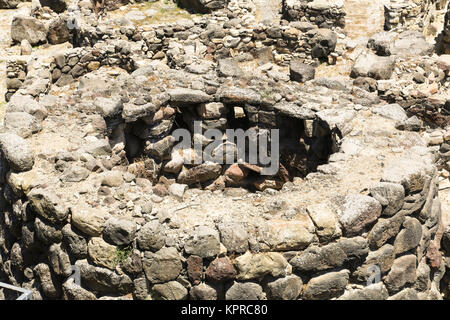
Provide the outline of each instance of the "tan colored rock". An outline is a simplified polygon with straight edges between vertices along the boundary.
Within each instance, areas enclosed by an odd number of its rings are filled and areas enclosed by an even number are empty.
[[[261,279],[266,275],[271,275],[274,277],[285,276],[291,274],[292,268],[282,254],[274,252],[261,253],[253,254],[248,252],[237,258],[234,263],[237,270],[237,279],[240,280]]]
[[[109,244],[99,237],[93,237],[88,243],[88,252],[89,256],[93,263],[101,267],[105,267],[114,270],[117,264],[117,247]]]
[[[85,204],[80,204],[73,208],[72,209],[72,224],[78,229],[84,233],[88,235],[95,236],[100,236],[104,228],[106,222],[109,218],[109,214],[105,208],[94,208],[90,207]]]

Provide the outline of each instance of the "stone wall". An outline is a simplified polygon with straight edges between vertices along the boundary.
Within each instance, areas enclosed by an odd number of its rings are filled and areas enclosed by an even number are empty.
[[[442,234],[440,204],[437,192],[437,173],[434,163],[436,157],[425,149],[413,150],[386,165],[380,182],[372,187],[366,195],[352,194],[345,198],[338,220],[326,222],[323,228],[311,229],[299,221],[273,221],[262,227],[257,239],[266,245],[259,251],[251,244],[247,230],[241,225],[219,225],[215,228],[203,226],[196,227],[190,236],[174,247],[167,235],[169,226],[167,220],[124,219],[112,217],[102,208],[68,207],[50,190],[31,186],[27,171],[20,173],[12,166],[14,159],[9,158],[10,144],[3,135],[0,140],[5,159],[2,164],[3,194],[3,209],[5,213],[0,219],[0,280],[31,289],[35,299],[95,299],[103,296],[163,299],[332,299],[434,299],[439,298],[439,283],[444,273],[445,267],[438,250]],[[308,208],[309,215],[318,224],[325,223],[320,216],[325,209],[319,206]],[[81,271],[81,288],[69,278],[72,264]],[[374,271],[379,270],[381,282],[365,286]],[[279,238],[279,228],[290,234],[289,241]],[[152,209],[143,205],[142,209],[149,213]],[[113,184],[113,173],[107,182]],[[327,216],[330,220],[334,215],[330,212]]]
[[[343,1],[339,0],[283,0],[282,5],[282,12],[284,18],[290,21],[306,21],[317,25],[323,28],[331,28],[336,26],[341,27],[345,26],[345,14]]]
[[[418,29],[423,30],[429,27],[434,22],[437,17],[436,14],[446,7],[448,0],[428,0],[424,1],[420,0],[392,0],[384,7],[385,11],[385,30],[400,29],[400,28],[407,29],[415,28]]]

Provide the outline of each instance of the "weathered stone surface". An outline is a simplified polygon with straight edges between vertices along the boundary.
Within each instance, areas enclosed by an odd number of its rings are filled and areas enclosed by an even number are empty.
[[[398,104],[386,104],[388,105],[383,105],[373,109],[372,112],[373,112],[382,116],[399,122],[404,121],[408,118],[405,110]]]
[[[274,219],[267,221],[267,223],[260,228],[260,236],[261,240],[268,245],[271,250],[279,251],[300,250],[305,248],[313,241],[314,237],[313,233],[314,231],[314,226],[308,217],[303,220],[292,220],[290,221]]]
[[[63,283],[62,288],[63,293],[65,301],[66,300],[96,300],[96,298],[94,294],[87,290],[74,283],[74,279],[73,278],[69,278],[66,282]]]
[[[299,296],[302,290],[303,283],[300,277],[294,275],[290,275],[283,278],[280,278],[270,282],[265,286],[265,291],[267,294],[268,299],[279,300],[296,300]]]
[[[97,267],[91,265],[85,260],[80,260],[75,263],[75,265],[80,268],[81,280],[84,288],[104,293],[118,292],[120,294],[125,294],[130,293],[133,289],[133,282],[129,276],[124,274],[119,275],[111,270],[105,268]]]
[[[372,249],[376,249],[384,245],[388,240],[397,235],[404,220],[404,216],[395,216],[388,219],[379,219],[377,223],[373,227],[369,233],[367,237],[369,245]]]
[[[34,157],[29,142],[17,135],[9,132],[0,134],[0,149],[3,156],[6,159],[12,170],[20,172],[27,171],[32,169],[34,164]]]
[[[97,97],[93,102],[96,109],[103,117],[113,117],[121,113],[121,112],[123,108],[123,104],[121,100],[117,98],[113,98]]]
[[[90,171],[86,168],[75,165],[76,166],[71,166],[66,169],[63,173],[60,179],[64,182],[79,182],[87,179],[90,173]]]
[[[395,259],[394,246],[387,244],[382,247],[376,251],[371,251],[366,258],[364,264],[359,267],[354,274],[359,282],[365,283],[372,274],[371,269],[375,265],[379,267],[382,275],[386,274],[390,269]]]
[[[36,188],[28,193],[28,197],[35,212],[46,219],[52,222],[61,222],[65,221],[69,214],[69,210],[58,195],[51,190],[47,189]]]
[[[371,196],[378,200],[383,207],[382,216],[391,216],[398,212],[402,208],[404,201],[405,195],[405,191],[402,185],[393,183],[381,182],[370,188]]]
[[[106,242],[100,237],[93,237],[88,243],[88,251],[89,257],[95,265],[108,268],[114,270],[117,264],[117,250],[116,246],[111,245]]]
[[[163,229],[158,220],[154,220],[147,223],[141,228],[137,234],[137,241],[139,248],[143,250],[158,251],[164,246],[165,242],[165,234]]]
[[[206,13],[212,11],[223,8],[227,5],[227,0],[179,0],[179,4],[183,7],[194,12],[202,13]]]
[[[72,40],[72,36],[69,29],[67,25],[67,21],[66,20],[61,18],[57,18],[52,21],[48,27],[48,40],[50,44],[59,44]]]
[[[200,183],[205,182],[216,179],[220,175],[222,168],[220,164],[211,162],[206,162],[187,170],[181,172],[177,180],[179,183],[184,184],[191,185],[195,183]]]
[[[362,289],[353,289],[346,291],[343,295],[338,298],[338,300],[386,300],[389,296],[386,288],[382,282],[376,284],[372,284]]]
[[[186,259],[187,271],[189,279],[193,284],[199,284],[203,278],[203,260],[200,256],[191,255]]]
[[[226,295],[226,300],[265,300],[265,295],[260,285],[250,282],[241,283],[239,282],[234,282],[234,284],[227,290]]]
[[[368,253],[368,245],[366,240],[361,237],[354,237],[356,238],[340,239],[337,243],[333,243],[322,247],[315,246],[311,246],[290,260],[290,263],[296,271],[303,272],[320,271],[340,267],[344,265],[344,263],[357,262],[363,260]]]
[[[323,204],[316,205],[311,205],[307,207],[308,214],[316,227],[316,232],[322,242],[327,242],[341,235],[341,231],[338,222],[337,214],[334,213],[327,205]]]
[[[257,92],[252,89],[247,88],[231,87],[226,87],[220,89],[219,97],[221,102],[229,104],[236,103],[248,103],[256,105],[260,103],[262,98]]]
[[[237,279],[240,280],[260,279],[266,275],[270,275],[274,277],[286,276],[292,272],[292,268],[283,256],[279,253],[273,252],[252,254],[253,253],[248,252],[237,258],[234,263],[237,270]]]
[[[82,259],[86,258],[87,254],[87,242],[85,238],[80,234],[73,230],[70,224],[66,224],[62,229],[63,241],[64,244],[67,248],[70,255],[77,259]]]
[[[416,279],[416,267],[417,259],[415,255],[406,255],[396,259],[393,264],[391,270],[385,279],[384,282],[389,292],[393,293],[397,292],[402,289],[405,285],[414,283]]]
[[[218,62],[217,71],[218,75],[222,77],[239,77],[243,75],[243,72],[237,63],[232,59],[220,59]]]
[[[7,130],[12,132],[23,138],[26,138],[42,130],[42,126],[34,116],[28,113],[22,112],[10,112],[5,115],[4,120],[4,125]]]
[[[351,74],[352,78],[363,77],[370,77],[378,80],[383,79],[390,79],[392,75],[394,68],[395,64],[395,60],[390,57],[383,57],[372,54],[361,54],[357,59],[352,69]]]
[[[249,236],[247,231],[242,224],[230,222],[219,224],[218,229],[219,229],[221,242],[227,249],[228,252],[243,253],[247,251],[249,247],[248,242],[248,238]]]
[[[52,268],[53,272],[57,275],[67,277],[71,275],[72,271],[70,259],[68,255],[65,251],[61,249],[61,244],[54,244],[50,246],[48,254],[48,259]]]
[[[408,300],[420,300],[416,290],[415,290],[412,288],[406,288],[396,294],[388,298],[388,300],[403,300],[401,301]]]
[[[396,255],[401,254],[415,248],[419,245],[420,241],[422,238],[422,227],[420,223],[417,219],[413,218],[407,217],[403,224],[404,229],[402,229],[395,239],[394,244],[394,248]]]
[[[304,83],[303,82],[314,79],[315,73],[315,68],[312,66],[301,62],[301,60],[293,59],[290,63],[290,80]]]
[[[57,13],[61,13],[65,11],[68,7],[69,1],[65,0],[39,0],[39,1],[42,7],[43,6],[48,7]]]
[[[421,161],[420,160],[404,158],[398,158],[388,163],[385,167],[383,171],[382,177],[382,181],[395,183],[400,184],[405,188],[405,193],[421,191],[424,186],[431,168]]]
[[[191,288],[190,293],[190,299],[195,300],[217,300],[217,290],[213,287],[205,283],[202,283],[198,285]]]
[[[39,20],[35,18],[27,16],[22,15],[18,15],[13,18],[11,29],[11,36],[12,40],[19,43],[24,39],[28,40],[31,45],[35,45],[46,42],[47,36],[47,30],[44,24]]]
[[[176,89],[172,89],[168,91],[169,96],[170,94],[170,99],[172,103],[181,104],[197,104],[211,102],[213,98],[207,94],[203,91],[185,88],[178,88]]]
[[[105,226],[103,233],[105,240],[115,245],[126,245],[133,241],[135,237],[137,228],[136,223],[128,219],[120,219],[113,217],[106,221]]]
[[[62,238],[62,233],[58,226],[48,222],[38,216],[35,219],[34,225],[36,233],[37,238],[43,243],[47,245],[51,245],[53,243],[57,243],[61,242]]]
[[[150,252],[146,252],[143,261],[143,266],[145,274],[147,278],[150,283],[162,283],[176,279],[182,270],[182,266],[181,257],[175,248],[171,247],[165,247],[154,253]]]
[[[223,282],[227,281],[232,280],[236,277],[236,271],[231,260],[227,257],[223,257],[214,259],[206,270],[206,277],[209,281],[214,282]]]
[[[187,254],[191,254],[199,256],[203,258],[210,258],[215,256],[219,254],[220,250],[220,241],[219,234],[217,230],[206,226],[198,226],[194,231],[192,235],[185,243],[184,248]]]
[[[344,292],[349,280],[349,270],[343,270],[338,272],[333,272],[327,273],[323,275],[312,278],[307,284],[302,295],[303,299],[308,300],[317,300],[330,299],[342,295]]]
[[[71,210],[72,214],[71,220],[74,227],[86,234],[92,236],[100,236],[104,228],[105,223],[109,218],[109,213],[103,208],[92,208],[88,206],[83,204],[79,204]]]
[[[355,194],[347,196],[345,202],[342,215],[340,215],[339,220],[343,227],[347,235],[356,235],[362,232],[367,225],[375,221],[381,214],[381,204],[375,199],[371,197],[362,195]]]
[[[183,285],[176,281],[172,281],[162,284],[157,284],[152,287],[151,293],[153,300],[183,300],[187,299],[188,295],[188,291]]]
[[[58,283],[56,277],[52,274],[48,265],[44,263],[40,263],[35,266],[33,270],[37,276],[45,298],[50,299],[55,299],[59,297],[60,293],[58,289]]]

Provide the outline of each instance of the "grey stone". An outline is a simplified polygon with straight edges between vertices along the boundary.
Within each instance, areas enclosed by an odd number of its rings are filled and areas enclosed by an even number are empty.
[[[121,113],[121,112],[123,108],[123,104],[121,100],[117,98],[113,98],[97,97],[93,102],[96,109],[103,117],[113,117]]]
[[[203,258],[210,258],[214,257],[219,254],[220,250],[220,245],[219,234],[217,230],[206,226],[200,226],[195,228],[192,234],[189,239],[185,243],[184,248],[187,254],[195,255],[199,256]]]
[[[403,186],[399,184],[384,182],[380,182],[370,188],[370,192],[371,196],[378,200],[383,207],[382,216],[391,216],[398,212],[402,208],[404,201],[405,195],[405,191]]]
[[[175,89],[170,89],[168,92],[172,103],[181,104],[197,104],[210,102],[212,101],[212,97],[204,92],[203,91],[185,88],[179,88]]]
[[[404,229],[402,229],[395,239],[394,244],[395,253],[398,255],[408,251],[417,247],[419,244],[422,237],[422,227],[419,221],[414,218],[407,217],[403,224]]]
[[[237,62],[232,59],[219,59],[217,68],[217,72],[220,77],[241,77],[243,74],[243,72],[237,63]]]
[[[165,243],[165,234],[163,229],[158,220],[154,220],[147,223],[138,231],[137,236],[137,243],[140,249],[144,250],[157,251],[163,247]]]
[[[349,270],[343,270],[338,272],[332,272],[312,278],[307,284],[302,295],[303,299],[308,300],[324,300],[334,298],[339,296],[343,294],[347,285],[349,281]]]
[[[103,236],[106,241],[118,246],[127,245],[133,241],[135,237],[137,228],[136,223],[131,220],[127,219],[121,219],[112,217],[106,221],[104,230],[103,231]]]
[[[72,272],[71,263],[70,259],[67,253],[61,249],[61,244],[54,244],[50,246],[48,254],[48,259],[52,268],[53,272],[57,275],[61,276],[66,277],[70,276]]]
[[[342,215],[340,215],[339,220],[344,228],[345,232],[349,235],[356,235],[362,232],[365,227],[369,224],[377,220],[381,213],[382,208],[380,203],[375,199],[371,197],[357,194],[346,196]]]
[[[268,299],[279,300],[296,300],[299,296],[302,290],[303,283],[300,277],[294,275],[290,275],[283,278],[280,278],[273,281],[267,283],[265,287],[265,291],[267,294]]]
[[[398,104],[394,103],[395,104],[389,104],[380,106],[373,109],[372,110],[373,113],[378,114],[384,117],[391,119],[395,121],[404,121],[408,118],[405,110]]]
[[[34,164],[34,157],[29,142],[17,135],[13,133],[2,133],[0,136],[0,149],[4,158],[6,159],[12,170],[20,172],[24,171],[28,171],[32,169]]]
[[[395,60],[390,57],[381,57],[370,53],[360,55],[355,62],[352,68],[351,77],[355,78],[360,77],[370,77],[378,80],[382,79],[383,80],[391,78],[395,65]]]
[[[217,300],[218,297],[217,290],[213,287],[205,283],[202,283],[198,285],[191,288],[190,293],[190,299],[195,300]]]
[[[304,63],[300,60],[296,59],[292,59],[290,63],[290,79],[293,81],[301,82],[303,83],[309,80],[310,80],[314,79],[315,73],[315,68],[312,66]]]
[[[369,233],[367,237],[371,249],[376,249],[380,247],[393,237],[397,235],[404,220],[404,217],[401,215],[397,215],[388,219],[379,219],[373,227]]]
[[[395,260],[389,273],[384,280],[385,285],[390,293],[395,293],[401,290],[405,285],[414,283],[416,279],[416,267],[417,259],[415,255],[406,255],[401,257],[400,257]]]
[[[43,23],[37,19],[32,17],[22,15],[18,15],[13,17],[11,28],[11,36],[12,40],[19,43],[24,39],[28,40],[31,45],[36,45],[41,43],[45,43],[47,38],[47,29]]]
[[[346,291],[343,295],[338,298],[338,300],[386,300],[389,296],[386,288],[383,283],[379,282],[381,283],[372,284],[364,288],[360,289],[353,289]]]
[[[265,295],[263,291],[261,286],[255,283],[249,282],[242,283],[238,282],[234,282],[234,283],[227,291],[225,296],[226,300],[265,300]]]
[[[175,248],[171,247],[165,247],[155,253],[149,252],[145,252],[143,262],[143,266],[145,274],[147,278],[150,283],[162,283],[170,281],[176,279],[182,270],[182,266],[181,257]]]
[[[151,293],[153,300],[186,300],[188,296],[188,291],[183,285],[176,281],[172,281],[162,284],[157,284],[152,287]]]
[[[100,267],[96,267],[91,265],[85,260],[78,260],[75,264],[80,270],[81,278],[81,282],[84,288],[95,291],[103,293],[109,293],[113,292],[123,294],[131,293],[133,289],[133,282],[129,276],[124,274],[120,275],[108,269]]]
[[[96,298],[94,294],[74,283],[74,279],[73,278],[69,278],[66,282],[63,283],[62,288],[63,293],[65,301],[66,300],[96,300]]]
[[[7,130],[12,132],[23,138],[26,138],[42,130],[42,126],[34,116],[24,112],[11,112],[5,114],[4,121],[4,125]]]
[[[28,197],[35,212],[46,219],[51,222],[62,222],[66,220],[69,214],[69,210],[58,195],[52,191],[47,189],[35,188],[28,193]]]
[[[228,252],[233,253],[243,253],[247,251],[249,247],[248,241],[249,237],[248,233],[244,226],[238,223],[227,222],[219,224],[218,228],[220,232],[221,243],[226,247]]]

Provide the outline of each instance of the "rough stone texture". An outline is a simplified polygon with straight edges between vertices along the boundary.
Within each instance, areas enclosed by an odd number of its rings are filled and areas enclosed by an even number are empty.
[[[226,300],[265,300],[265,295],[260,285],[250,282],[241,283],[239,282],[234,282],[234,284],[227,290],[226,295]]]
[[[13,133],[2,133],[0,136],[0,148],[3,156],[7,161],[13,170],[21,172],[31,170],[34,164],[34,157],[30,146],[28,142],[19,136]]]
[[[40,20],[30,17],[20,15],[14,17],[11,27],[11,36],[12,40],[19,43],[24,39],[28,41],[31,45],[35,45],[40,44],[46,42],[47,36],[47,30],[44,24]]]
[[[313,278],[307,283],[302,296],[306,300],[311,300],[330,299],[339,296],[344,293],[345,288],[348,283],[349,279],[349,274],[348,270],[343,270],[339,272],[332,272]]]
[[[349,235],[356,235],[362,232],[365,226],[375,221],[381,214],[382,209],[380,203],[375,199],[371,197],[360,195],[350,195],[346,197],[343,212],[338,219],[343,226],[345,231]]]
[[[351,72],[351,76],[354,78],[361,77],[370,77],[379,80],[386,79],[390,79],[392,75],[394,68],[395,64],[394,60],[390,57],[382,57],[371,54],[359,56],[354,65]]]
[[[144,271],[149,282],[152,283],[163,283],[172,280],[176,279],[182,270],[182,266],[181,257],[178,253],[176,249],[172,247],[165,247],[155,253],[150,252],[146,252],[144,258],[143,263]]]

